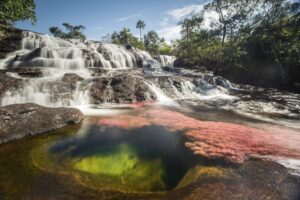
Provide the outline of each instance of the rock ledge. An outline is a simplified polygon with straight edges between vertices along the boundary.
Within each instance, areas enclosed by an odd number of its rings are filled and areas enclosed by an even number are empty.
[[[78,109],[72,108],[49,108],[30,103],[28,104],[15,104],[3,107],[0,108],[0,144],[25,137],[30,136],[46,133],[63,127],[72,124],[79,123],[85,117]]]

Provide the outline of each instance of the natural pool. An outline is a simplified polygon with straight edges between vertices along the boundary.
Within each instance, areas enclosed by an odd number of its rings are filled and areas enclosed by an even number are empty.
[[[278,126],[274,125],[261,123],[259,131],[257,121],[249,120],[231,114],[227,117],[222,116],[224,121],[220,123],[220,113],[212,112],[208,115],[197,113],[197,119],[195,113],[177,110],[163,106],[145,105],[136,105],[130,107],[122,108],[122,113],[109,116],[87,117],[81,124],[61,129],[51,134],[22,140],[0,146],[0,197],[7,199],[123,199],[192,199],[196,197],[202,199],[277,199],[297,199],[299,195],[300,181],[285,168],[269,159],[261,159],[260,156],[271,157],[285,156],[295,160],[298,156],[297,141],[286,143],[290,139],[298,139],[292,129],[285,128],[286,135],[279,134]],[[268,143],[270,130],[275,130],[272,144]],[[257,134],[265,134],[259,139],[250,139]],[[248,133],[246,138],[235,138],[245,133],[241,129]],[[206,148],[199,148],[199,137],[202,141],[201,146]],[[277,147],[281,147],[281,151],[274,151]],[[205,137],[198,132],[205,132]],[[285,145],[280,146],[283,140]]]

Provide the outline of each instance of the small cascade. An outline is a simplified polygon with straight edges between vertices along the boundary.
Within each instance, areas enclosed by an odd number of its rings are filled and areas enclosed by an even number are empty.
[[[170,102],[173,100],[167,96],[166,95],[161,89],[154,84],[155,83],[145,81],[145,83],[156,96],[158,101],[161,102]]]
[[[161,65],[161,66],[166,67],[166,66],[169,67],[173,67],[173,64],[176,58],[173,56],[163,55],[159,55],[157,58],[157,59]]]
[[[23,87],[18,90],[12,91],[7,91],[2,97],[0,103],[1,106],[5,106],[11,104],[31,103],[35,103],[41,105],[51,107],[76,106],[81,106],[90,104],[89,90],[91,85],[85,82],[78,82],[74,88],[70,85],[62,82],[56,78],[52,78],[46,77],[48,78],[26,79],[25,78]]]
[[[137,66],[137,61],[133,54],[128,51],[125,47],[112,44],[108,44],[102,43],[104,44],[99,44],[98,51],[102,54],[102,58],[103,58],[108,62],[101,60],[102,63],[104,68],[113,69],[120,69],[133,68]]]

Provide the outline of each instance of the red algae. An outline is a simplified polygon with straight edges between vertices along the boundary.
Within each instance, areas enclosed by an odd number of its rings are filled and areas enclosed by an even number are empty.
[[[137,116],[127,115],[118,115],[120,116],[115,116],[112,118],[104,118],[99,120],[97,124],[100,125],[105,125],[111,127],[118,127],[126,129],[130,129],[139,128],[150,125],[152,124],[146,118]]]
[[[118,127],[128,129],[132,129],[141,128],[145,126],[154,125],[163,126],[167,128],[171,131],[183,131],[188,140],[185,145],[192,150],[196,154],[211,159],[222,159],[232,163],[239,164],[250,158],[259,158],[263,156],[282,156],[291,158],[300,159],[300,151],[296,144],[300,142],[300,136],[294,132],[289,130],[281,130],[267,131],[231,123],[204,121],[198,120],[180,113],[164,109],[155,109],[153,110],[145,110],[136,116],[130,115],[123,115],[115,116],[112,118],[104,118],[98,121],[98,125],[104,125],[112,127]]]

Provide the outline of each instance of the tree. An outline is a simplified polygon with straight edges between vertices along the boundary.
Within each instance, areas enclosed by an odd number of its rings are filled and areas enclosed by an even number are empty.
[[[264,74],[270,74],[270,80],[287,83],[297,79],[300,75],[300,55],[299,51],[300,47],[300,3],[296,1],[284,0],[212,0],[204,6],[203,13],[184,20],[182,22],[182,39],[178,41],[175,51],[177,56],[189,58],[190,60],[212,68],[216,71],[224,73],[226,70],[228,74],[239,74],[241,71],[249,76],[253,75],[265,80]],[[203,27],[200,19],[202,14],[212,14],[208,12],[213,12],[217,14],[218,23],[212,23],[209,28]],[[272,67],[271,70],[266,67]]]
[[[140,20],[139,20],[136,25],[136,29],[137,27],[140,31],[140,41],[142,41],[142,29],[144,29],[146,25],[145,25],[144,21]]]
[[[144,43],[142,42],[132,34],[128,28],[123,28],[120,32],[116,32],[116,30],[111,36],[111,40],[113,44],[121,45],[125,46],[130,45],[137,48],[141,49],[145,49]]]
[[[164,42],[160,45],[160,46],[158,51],[160,55],[172,55],[172,52],[173,50],[171,46]]]
[[[63,32],[60,28],[56,27],[50,27],[49,30],[55,37],[59,37],[65,39],[76,39],[85,40],[86,38],[86,37],[83,33],[83,32],[85,28],[83,25],[80,25],[74,26],[67,23],[63,23],[62,25],[64,26],[67,31],[68,32]]]
[[[158,35],[155,31],[149,31],[144,37],[145,44],[146,50],[150,52],[152,54],[158,54],[159,46],[161,42],[160,40],[161,40]]]
[[[130,33],[130,29],[126,28],[124,28],[120,31],[119,35],[119,39],[122,45],[130,45],[132,36],[133,36],[131,32]]]
[[[0,24],[5,25],[12,25],[17,21],[31,20],[32,24],[36,22],[36,17],[35,10],[36,6],[34,0],[1,0],[0,3]]]
[[[255,14],[255,11],[259,13],[259,9],[254,9],[260,7],[260,2],[265,0],[214,0],[204,6],[205,11],[215,11],[218,15],[218,23],[214,24],[214,28],[216,28],[220,30],[222,41],[223,46],[228,35],[232,38],[238,34],[239,34],[240,29],[244,27],[248,27],[251,22],[250,18]]]

